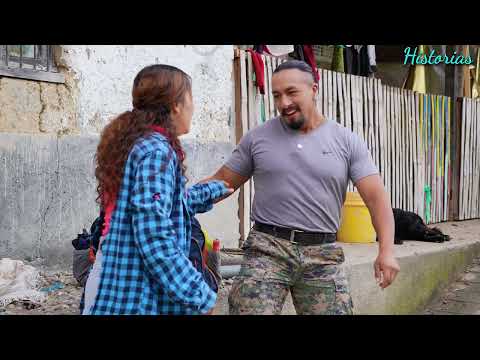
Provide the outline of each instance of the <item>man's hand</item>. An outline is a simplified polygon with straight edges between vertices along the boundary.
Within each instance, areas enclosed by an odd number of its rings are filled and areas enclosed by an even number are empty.
[[[384,188],[383,183],[378,174],[365,177],[355,184],[370,213],[373,225],[377,234],[379,242],[379,254],[374,264],[375,277],[381,288],[383,289],[389,286],[394,280],[400,269],[399,265],[393,254],[395,226],[393,214],[389,198]]]
[[[374,264],[374,271],[376,280],[379,284],[379,286],[383,289],[389,286],[394,280],[397,274],[400,270],[400,267],[397,261],[391,252],[380,252]]]

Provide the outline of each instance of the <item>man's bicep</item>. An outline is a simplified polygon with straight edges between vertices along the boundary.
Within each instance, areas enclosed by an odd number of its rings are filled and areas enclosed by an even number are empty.
[[[221,175],[227,176],[233,180],[237,180],[237,182],[243,178],[244,182],[251,176],[254,170],[254,164],[252,148],[253,145],[252,134],[253,133],[249,132],[243,136],[239,143],[232,153],[228,160],[224,163],[224,167],[228,168],[229,172]],[[237,177],[240,176],[241,178]]]
[[[357,183],[364,178],[371,175],[379,174],[378,169],[365,142],[358,135],[353,133],[351,136],[351,142],[350,146],[351,148],[349,170],[349,177],[354,185],[357,186]]]
[[[232,170],[226,166],[224,165],[217,171],[213,177],[213,179],[222,180],[226,182],[235,190],[236,190],[246,182],[249,178],[249,177],[244,176]]]
[[[355,187],[356,187],[360,195],[368,207],[369,202],[370,202],[378,195],[385,191],[382,179],[381,179],[380,175],[376,174],[371,175],[367,176],[360,179],[355,183]]]

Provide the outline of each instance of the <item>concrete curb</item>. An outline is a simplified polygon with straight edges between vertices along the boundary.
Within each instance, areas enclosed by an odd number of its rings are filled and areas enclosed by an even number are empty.
[[[442,231],[452,236],[452,241],[440,244],[411,241],[407,241],[403,245],[395,246],[395,253],[401,267],[401,271],[392,285],[385,290],[381,290],[375,282],[373,270],[373,264],[378,253],[377,244],[341,244],[345,252],[345,268],[350,284],[355,315],[374,314],[378,315],[395,314],[415,314],[425,307],[432,298],[436,296],[462,273],[480,252],[480,219],[462,222],[437,224]],[[231,280],[226,282],[219,295],[216,308],[214,314],[228,314],[228,303],[227,299]],[[288,296],[282,312],[285,315],[296,315],[290,295]]]
[[[382,291],[375,282],[373,274],[373,261],[346,265],[347,272],[351,288],[355,309],[355,314],[412,314],[416,313],[425,307],[431,299],[458,277],[471,262],[480,252],[480,241],[473,242],[462,242],[445,247],[441,244],[428,244],[442,246],[442,249],[426,250],[398,256],[401,271],[392,286]]]

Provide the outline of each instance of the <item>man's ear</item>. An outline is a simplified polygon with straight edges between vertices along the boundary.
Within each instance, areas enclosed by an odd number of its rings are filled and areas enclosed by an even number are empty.
[[[314,97],[317,97],[318,93],[319,86],[317,82],[314,82],[312,86],[312,89],[314,93]]]
[[[312,86],[313,94],[313,98],[315,101],[318,97],[318,91],[319,87],[318,83],[314,82]]]

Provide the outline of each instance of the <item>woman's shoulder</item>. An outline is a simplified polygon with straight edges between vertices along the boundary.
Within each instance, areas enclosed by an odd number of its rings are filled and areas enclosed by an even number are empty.
[[[158,133],[153,133],[141,138],[136,142],[131,151],[129,157],[130,162],[137,163],[144,159],[148,157],[157,156],[163,157],[166,155],[172,154],[174,157],[174,151],[166,138],[162,135]]]

